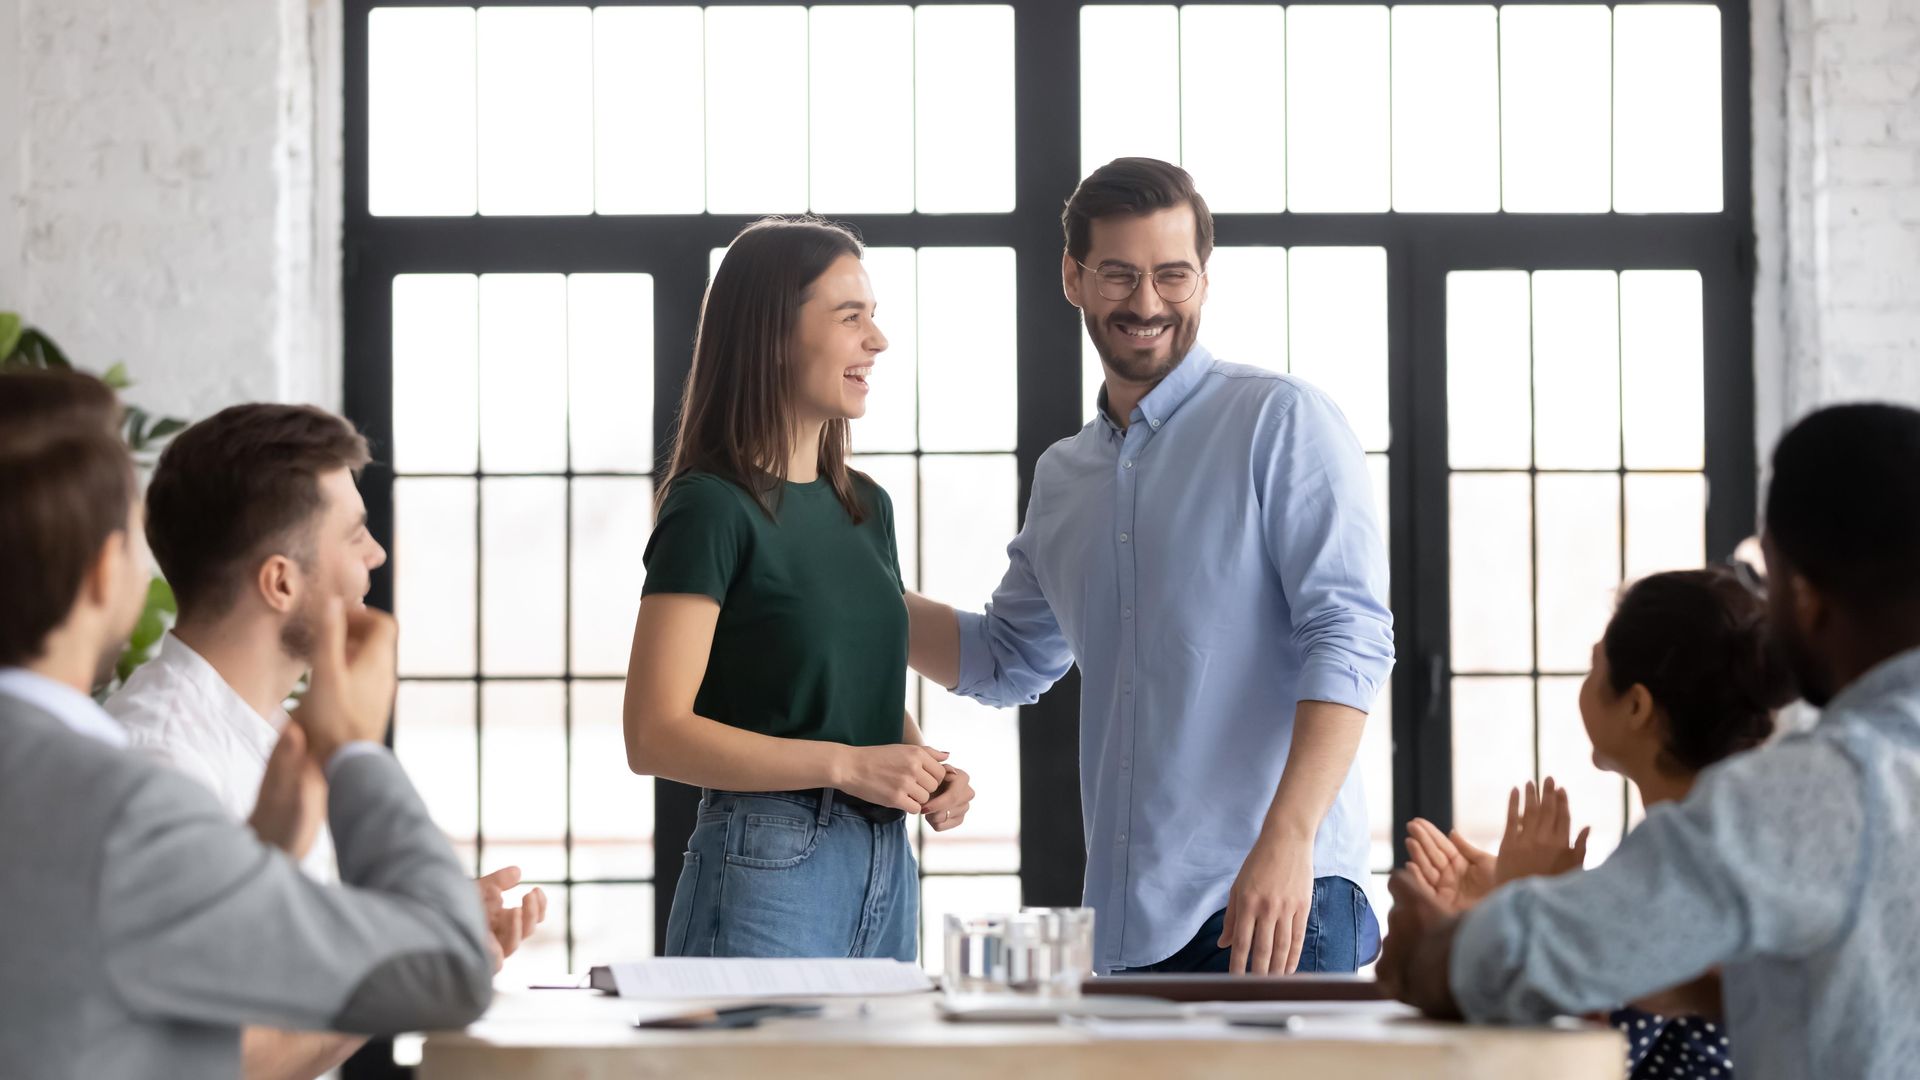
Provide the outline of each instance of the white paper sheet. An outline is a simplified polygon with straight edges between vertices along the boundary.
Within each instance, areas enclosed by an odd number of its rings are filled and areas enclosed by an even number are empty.
[[[669,957],[610,965],[621,998],[627,999],[752,998],[885,995],[929,991],[934,987],[929,977],[917,966],[887,959],[766,959]]]

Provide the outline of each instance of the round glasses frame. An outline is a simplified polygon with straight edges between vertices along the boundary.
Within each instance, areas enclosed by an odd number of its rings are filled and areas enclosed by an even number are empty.
[[[1150,275],[1136,269],[1116,266],[1097,269],[1075,259],[1076,265],[1095,276],[1097,290],[1102,297],[1111,301],[1127,300],[1136,292],[1143,277],[1152,277],[1154,292],[1164,301],[1171,304],[1185,303],[1196,293],[1203,273],[1186,268],[1170,268],[1154,272]],[[1177,284],[1169,288],[1163,280],[1162,275],[1186,275],[1184,290]]]

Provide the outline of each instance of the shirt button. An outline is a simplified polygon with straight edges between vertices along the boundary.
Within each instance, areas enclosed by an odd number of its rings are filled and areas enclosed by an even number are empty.
[[[1133,614],[1131,607],[1127,607],[1123,609],[1123,618],[1131,618]]]
[[[1155,419],[1150,421],[1150,427],[1156,430],[1161,427],[1161,420]]]
[[[1132,460],[1125,460],[1123,463],[1123,468],[1129,470],[1133,468],[1134,464]]]
[[[1117,842],[1124,844],[1128,838],[1124,832],[1117,835]]]
[[[1129,542],[1129,534],[1124,532],[1119,535],[1120,542],[1125,543]]]
[[[1123,758],[1119,766],[1124,770],[1130,768],[1130,758]]]

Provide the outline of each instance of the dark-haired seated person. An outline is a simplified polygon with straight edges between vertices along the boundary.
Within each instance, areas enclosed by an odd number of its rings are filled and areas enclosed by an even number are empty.
[[[1539,1022],[1559,1014],[1585,1014],[1694,982],[1717,966],[1722,972],[1725,1020],[1745,1078],[1872,1078],[1914,1075],[1920,1052],[1920,758],[1920,411],[1887,405],[1854,405],[1815,412],[1782,438],[1774,457],[1764,531],[1770,642],[1785,653],[1804,698],[1825,711],[1815,727],[1705,768],[1683,799],[1656,806],[1609,860],[1591,871],[1514,881],[1463,914],[1450,914],[1410,868],[1395,873],[1394,906],[1378,975],[1391,993],[1433,1015],[1485,1022]]]
[[[1601,640],[1595,645],[1578,706],[1597,766],[1626,776],[1650,810],[1685,799],[1702,770],[1736,753],[1762,745],[1773,730],[1774,712],[1794,695],[1786,667],[1768,641],[1764,598],[1730,568],[1655,573],[1633,584],[1622,596]],[[1567,795],[1550,776],[1538,792],[1531,783],[1510,795],[1506,834],[1496,857],[1420,818],[1410,823],[1407,843],[1411,867],[1443,906],[1462,911],[1480,901],[1496,885],[1521,878],[1577,871],[1584,861],[1586,830],[1573,840]],[[1679,1067],[1695,1064],[1731,1080],[1730,1041],[1714,1018],[1671,1014],[1673,1003],[1648,1003],[1649,1007],[1615,1009],[1610,1018],[1628,1037],[1630,1075],[1637,1080],[1669,1077]]]

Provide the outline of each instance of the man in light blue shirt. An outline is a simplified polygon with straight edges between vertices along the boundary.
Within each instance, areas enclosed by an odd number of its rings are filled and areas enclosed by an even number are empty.
[[[1212,242],[1212,217],[1183,169],[1151,159],[1125,158],[1094,171],[1066,204],[1063,285],[1104,362],[1099,418],[1039,458],[1023,528],[1008,549],[1010,565],[985,614],[961,613],[912,595],[912,666],[949,689],[998,707],[1032,703],[1076,662],[1082,670],[1081,783],[1087,847],[1086,903],[1097,910],[1095,970],[1280,972],[1353,970],[1373,957],[1379,932],[1360,885],[1368,871],[1369,832],[1355,750],[1393,658],[1386,555],[1361,448],[1337,406],[1322,392],[1294,377],[1216,360],[1197,340]]]
[[[1765,532],[1770,635],[1790,661],[1806,701],[1825,710],[1814,728],[1728,759],[1702,773],[1686,800],[1655,807],[1606,863],[1587,872],[1523,880],[1497,890],[1462,918],[1445,918],[1404,870],[1394,876],[1395,907],[1379,977],[1391,992],[1431,1013],[1480,1021],[1539,1022],[1561,1013],[1586,1013],[1682,985],[1688,990],[1664,997],[1720,1010],[1714,994],[1691,994],[1717,968],[1733,1060],[1743,1080],[1813,1077],[1847,1080],[1920,1075],[1920,690],[1920,411],[1888,405],[1852,405],[1814,413],[1783,437],[1774,458]]]

